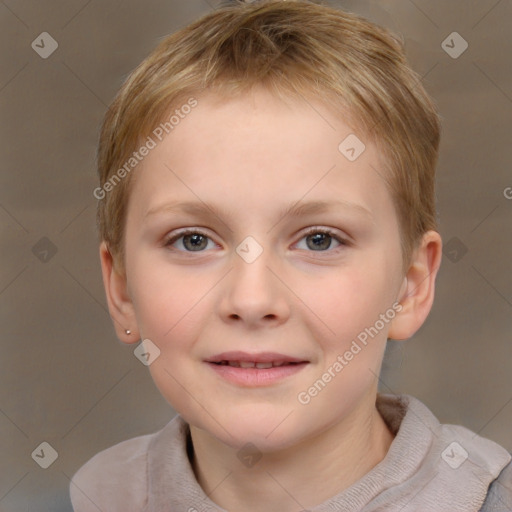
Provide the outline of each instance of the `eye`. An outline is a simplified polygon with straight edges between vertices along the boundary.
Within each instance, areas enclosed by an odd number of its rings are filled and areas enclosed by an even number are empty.
[[[325,228],[318,228],[314,227],[309,229],[305,235],[301,240],[306,240],[306,250],[309,249],[315,252],[324,252],[331,248],[333,239],[338,245],[335,249],[337,249],[341,246],[345,246],[349,243],[334,232],[335,231]],[[297,248],[304,249],[299,247]]]
[[[191,230],[186,230],[176,234],[165,241],[165,247],[179,246],[184,247],[184,249],[177,249],[183,252],[200,252],[208,246],[208,241],[214,243],[206,234],[198,230]]]
[[[177,233],[166,240],[163,246],[175,249],[181,252],[204,252],[205,249],[212,248],[216,245],[207,234],[199,230],[193,229],[188,229]],[[332,248],[333,239],[338,244],[331,253],[340,247],[348,245],[348,242],[331,230],[327,228],[318,228],[314,227],[309,229],[300,241],[306,240],[306,248],[297,246],[300,249],[309,250],[315,252],[325,252]],[[209,241],[212,245],[208,246]]]

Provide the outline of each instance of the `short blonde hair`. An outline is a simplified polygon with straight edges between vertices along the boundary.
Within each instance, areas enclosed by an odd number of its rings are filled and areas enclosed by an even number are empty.
[[[108,190],[100,196],[97,214],[100,239],[106,241],[118,271],[124,273],[124,234],[132,173],[125,172],[122,179],[108,187],[133,153],[158,125],[169,118],[169,111],[208,89],[231,97],[262,85],[279,97],[316,97],[341,113],[369,140],[374,141],[384,156],[385,171],[383,175],[393,199],[399,221],[404,269],[406,269],[414,248],[427,230],[437,229],[435,199],[435,179],[440,133],[439,117],[432,101],[422,86],[420,77],[408,66],[401,42],[390,32],[356,15],[316,2],[304,0],[264,0],[222,6],[162,40],[155,49],[128,77],[105,115],[100,137],[97,159],[101,191]]]

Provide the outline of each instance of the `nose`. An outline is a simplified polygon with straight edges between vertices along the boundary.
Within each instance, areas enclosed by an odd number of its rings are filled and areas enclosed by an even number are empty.
[[[262,253],[253,261],[244,258],[237,253],[233,253],[233,266],[231,270],[223,281],[220,300],[218,304],[218,313],[225,322],[244,324],[248,327],[253,328],[269,325],[276,326],[286,322],[290,315],[290,293],[279,277],[279,265],[271,255],[269,250],[264,249]]]

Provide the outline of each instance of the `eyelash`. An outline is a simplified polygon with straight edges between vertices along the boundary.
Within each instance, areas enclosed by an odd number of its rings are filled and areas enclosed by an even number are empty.
[[[328,235],[341,245],[336,248],[317,251],[310,250],[306,252],[317,253],[315,252],[322,253],[337,252],[350,244],[347,240],[341,237],[333,230],[326,228],[311,227],[303,234],[299,241],[310,235],[318,233]],[[206,250],[198,251],[179,250],[171,247],[176,241],[185,236],[192,234],[197,234],[213,241],[209,235],[199,229],[186,229],[165,240],[164,246],[172,250],[179,252],[193,253],[196,252],[200,253]]]

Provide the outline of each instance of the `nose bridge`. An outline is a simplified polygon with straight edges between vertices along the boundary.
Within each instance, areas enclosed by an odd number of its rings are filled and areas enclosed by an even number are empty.
[[[236,318],[249,323],[256,323],[264,319],[273,319],[277,321],[284,321],[289,316],[289,307],[286,295],[286,291],[274,274],[275,259],[272,249],[264,247],[253,237],[248,236],[237,246],[232,258],[232,270],[226,283],[220,303],[220,314],[225,318]]]
[[[255,304],[264,300],[268,300],[268,296],[273,295],[276,282],[272,282],[273,276],[269,269],[274,259],[272,253],[272,249],[267,246],[265,248],[251,236],[247,236],[236,248],[233,258],[234,267],[231,286],[232,292],[236,292],[238,298],[244,297]]]

